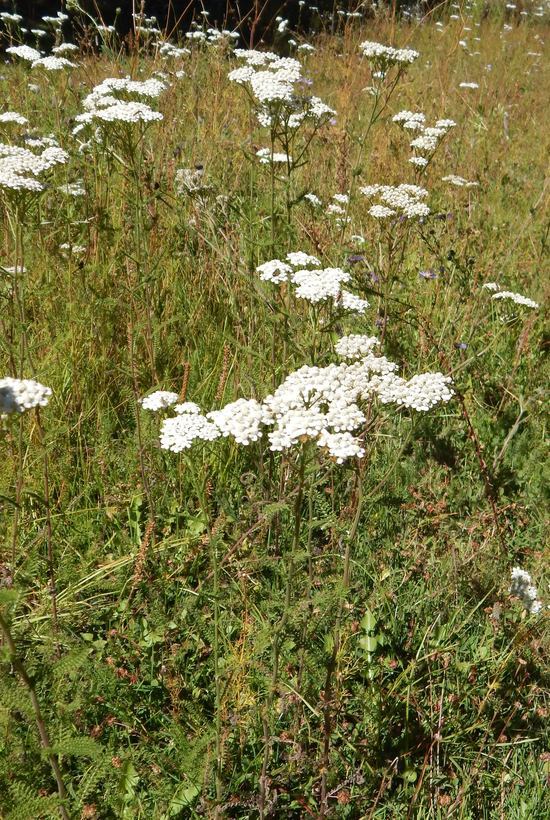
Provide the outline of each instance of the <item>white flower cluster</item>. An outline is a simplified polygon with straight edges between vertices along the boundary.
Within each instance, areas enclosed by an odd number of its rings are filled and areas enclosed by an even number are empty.
[[[383,219],[395,216],[411,219],[429,216],[430,209],[422,200],[428,196],[428,191],[416,185],[410,184],[404,184],[393,186],[375,184],[360,188],[360,192],[368,198],[378,198],[380,202],[370,207],[369,214],[378,219]]]
[[[373,348],[379,345],[379,340],[375,337],[369,337],[365,335],[357,334],[351,334],[341,338],[336,344],[335,349],[340,358],[351,360],[363,358],[372,352]]]
[[[470,89],[474,90],[479,88],[479,84],[475,82],[463,82],[459,83],[459,88]]]
[[[440,373],[424,373],[407,381],[395,375],[396,365],[381,356],[374,356],[371,351],[379,342],[373,337],[349,336],[340,340],[336,348],[345,357],[359,359],[352,363],[331,364],[326,367],[305,366],[290,374],[277,389],[262,402],[242,399],[203,415],[195,403],[174,406],[177,416],[163,420],[160,438],[162,448],[177,452],[189,449],[195,441],[209,441],[229,436],[239,443],[246,445],[261,438],[263,427],[269,428],[268,438],[271,451],[286,450],[303,441],[312,440],[340,463],[350,457],[360,457],[365,453],[360,441],[353,434],[365,423],[365,416],[360,407],[360,403],[376,395],[383,404],[392,403],[426,412],[438,403],[448,401],[452,396],[451,380]]]
[[[500,285],[495,282],[488,282],[482,285],[482,288],[493,292],[492,299],[495,300],[508,300],[512,301],[516,304],[534,309],[538,309],[540,307],[538,303],[531,299],[518,293],[505,290],[501,290]]]
[[[542,608],[542,603],[538,598],[538,593],[536,588],[532,583],[531,575],[519,567],[514,567],[511,572],[511,577],[510,594],[519,598],[529,614],[536,614],[540,612]]]
[[[516,304],[535,309],[539,309],[539,304],[533,300],[518,293],[509,291],[502,290],[493,294],[491,298],[494,300],[500,300],[504,299],[513,301]]]
[[[256,155],[259,159],[260,164],[285,164],[289,163],[292,164],[292,157],[291,157],[285,153],[279,152],[273,152],[273,154],[269,148],[262,148],[257,150]]]
[[[42,406],[46,406],[52,393],[51,389],[31,379],[20,379],[9,377],[5,377],[0,380],[0,415],[7,415],[15,413],[22,413],[27,410]]]
[[[190,54],[191,53],[190,49],[178,47],[169,42],[163,41],[159,41],[155,44],[158,48],[159,55],[166,59],[180,59]]]
[[[140,399],[139,402],[144,410],[155,412],[166,409],[171,406],[176,404],[179,398],[178,394],[168,391],[158,390],[147,396]]]
[[[35,192],[43,191],[44,186],[36,177],[50,170],[56,165],[66,163],[69,155],[58,146],[50,146],[46,148],[39,154],[35,154],[30,149],[0,143],[0,188],[7,188],[13,190],[23,190]]]
[[[392,117],[392,121],[401,124],[404,129],[411,130],[423,130],[426,118],[422,112],[412,112],[407,110],[403,110]]]
[[[380,72],[384,72],[394,65],[402,67],[406,66],[414,62],[419,56],[419,52],[412,49],[398,49],[375,42],[371,41],[365,41],[359,44],[359,48],[362,53],[373,65]]]
[[[52,71],[61,70],[65,68],[75,68],[76,64],[64,57],[55,56],[49,55],[51,56],[42,57],[32,62],[31,68],[36,68],[38,67],[43,68],[48,71]]]
[[[11,46],[6,48],[6,52],[23,60],[31,63],[37,60],[41,59],[42,55],[39,51],[26,45],[20,45],[18,46]]]
[[[283,121],[288,128],[297,129],[306,119],[320,126],[337,113],[317,97],[299,95],[296,90],[296,84],[302,80],[301,65],[298,60],[288,57],[280,57],[272,52],[262,52],[255,50],[236,49],[234,53],[237,57],[246,61],[246,65],[231,71],[228,76],[230,81],[247,86],[258,106],[257,113],[258,120],[263,127],[271,127],[276,119]]]
[[[166,84],[159,80],[154,78],[144,81],[134,81],[127,78],[107,78],[93,89],[91,93],[83,100],[84,113],[77,116],[76,120],[78,124],[73,131],[73,135],[79,133],[86,125],[98,120],[103,123],[116,122],[132,123],[158,121],[163,119],[163,115],[159,112],[152,109],[148,104],[127,99],[133,95],[148,98],[157,98],[166,88]]]
[[[406,130],[419,132],[418,136],[411,141],[410,146],[417,152],[408,161],[419,168],[425,167],[429,162],[425,154],[431,155],[435,152],[441,140],[456,123],[450,119],[440,119],[431,127],[426,126],[426,116],[421,112],[413,112],[404,110],[395,115],[392,119]]]
[[[341,284],[350,280],[350,274],[342,269],[329,267],[329,268],[310,270],[304,269],[295,271],[291,276],[291,280],[296,286],[296,296],[306,300],[314,304],[325,301],[330,298],[337,301],[341,294]]]
[[[463,187],[468,188],[475,187],[479,185],[479,183],[475,181],[469,181],[458,175],[451,174],[442,178],[442,181],[447,182],[457,187]]]
[[[0,123],[15,123],[21,125],[28,124],[28,119],[16,112],[12,112],[8,111],[0,114]]]
[[[297,287],[295,291],[296,296],[315,304],[332,299],[336,307],[340,307],[345,310],[363,314],[369,305],[367,301],[348,291],[341,288],[342,283],[350,281],[350,274],[340,268],[320,268],[320,260],[316,257],[301,251],[287,253],[286,261],[274,259],[259,265],[256,269],[263,281],[269,281],[275,284],[287,282]]]
[[[51,49],[52,53],[56,56],[61,56],[77,52],[79,47],[72,43],[64,42],[56,46]]]

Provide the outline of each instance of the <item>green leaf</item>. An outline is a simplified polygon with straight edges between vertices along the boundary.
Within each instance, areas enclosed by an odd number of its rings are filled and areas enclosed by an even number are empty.
[[[376,624],[376,619],[372,612],[367,608],[363,617],[360,623],[361,626],[365,632],[371,632],[375,630]]]
[[[184,784],[179,785],[171,800],[168,809],[168,813],[170,817],[177,815],[181,810],[192,805],[200,793],[200,787],[193,784],[188,785]]]

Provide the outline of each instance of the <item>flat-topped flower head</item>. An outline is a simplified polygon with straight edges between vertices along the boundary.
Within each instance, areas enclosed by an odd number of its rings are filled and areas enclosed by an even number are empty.
[[[52,393],[51,389],[32,379],[21,379],[9,377],[5,377],[0,380],[0,415],[9,415],[15,413],[22,413],[33,408],[47,406],[50,397]]]
[[[0,124],[10,123],[14,123],[20,125],[24,125],[28,124],[28,119],[20,114],[16,112],[7,111],[0,114]]]
[[[155,412],[166,409],[177,403],[179,398],[178,394],[173,392],[160,390],[140,399],[139,402],[143,409]]]
[[[42,57],[34,61],[31,66],[33,68],[42,68],[48,71],[53,71],[62,70],[66,68],[75,68],[76,64],[66,58],[57,56],[50,56]]]
[[[181,412],[176,417],[163,419],[160,436],[161,447],[176,453],[189,449],[195,441],[212,441],[220,437],[221,433],[217,426],[200,413],[194,412]]]
[[[500,290],[492,295],[492,300],[509,300],[518,305],[528,307],[532,309],[537,309],[541,306],[537,302],[521,294],[514,292],[504,290]]]
[[[280,284],[281,282],[288,281],[292,272],[292,267],[279,259],[275,259],[266,262],[258,266],[256,270],[260,275],[260,279],[263,281],[270,281],[276,284]]]
[[[313,255],[300,251],[296,251],[287,253],[286,259],[293,267],[304,267],[309,266],[316,267],[320,267],[321,263],[319,259]]]
[[[0,187],[17,191],[41,192],[44,188],[44,184],[36,178],[49,171],[57,165],[64,164],[68,161],[68,154],[58,146],[49,146],[40,153],[36,154],[26,148],[0,143]]]
[[[359,48],[363,55],[380,71],[396,65],[401,67],[405,67],[413,63],[419,56],[419,52],[412,49],[398,49],[372,41],[365,41],[359,44]]]
[[[26,45],[21,45],[17,46],[10,46],[6,49],[6,53],[18,57],[23,60],[31,63],[37,60],[41,59],[42,55],[39,51]]]
[[[366,335],[356,334],[352,334],[341,337],[335,346],[336,353],[343,359],[347,359],[354,360],[363,358],[372,352],[374,348],[380,344],[379,340],[375,337],[370,337]]]

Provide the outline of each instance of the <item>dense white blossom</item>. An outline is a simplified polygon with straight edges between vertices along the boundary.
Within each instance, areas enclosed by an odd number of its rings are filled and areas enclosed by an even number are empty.
[[[360,192],[369,199],[376,198],[380,201],[371,206],[368,212],[372,216],[378,219],[384,219],[398,214],[410,219],[424,217],[430,214],[430,209],[422,200],[428,196],[428,191],[420,186],[409,184],[404,184],[393,186],[375,184],[360,188]]]
[[[48,71],[52,71],[61,70],[65,68],[72,68],[76,67],[76,64],[66,58],[62,57],[52,56],[42,57],[34,61],[31,66],[33,69],[38,67],[43,68]]]
[[[56,165],[66,163],[68,159],[68,154],[57,146],[50,146],[46,148],[39,154],[35,154],[30,149],[0,143],[0,187],[16,190],[24,190],[36,192],[43,190],[43,185],[36,177],[50,170]]]
[[[539,304],[531,299],[515,292],[500,290],[492,295],[492,300],[508,300],[512,301],[516,304],[528,307],[534,309],[539,309]]]
[[[337,304],[342,306],[342,309],[360,314],[364,314],[365,311],[371,304],[365,299],[360,298],[360,297],[346,290],[342,290],[339,297]]]
[[[159,390],[139,400],[139,402],[143,409],[155,412],[166,409],[171,406],[177,403],[179,398],[178,394],[173,392]]]
[[[319,259],[313,255],[300,251],[296,251],[287,253],[286,259],[293,267],[303,267],[307,266],[318,267],[322,264]]]
[[[365,41],[359,44],[359,48],[363,55],[377,66],[384,67],[389,67],[393,65],[405,66],[412,63],[419,57],[419,53],[412,49],[398,49],[375,42],[371,41]]]
[[[18,46],[11,46],[6,48],[6,52],[12,55],[31,63],[37,60],[41,59],[42,55],[39,51],[26,45],[20,45]]]
[[[28,124],[28,119],[16,112],[7,111],[0,114],[0,123],[15,123],[21,125]]]
[[[260,275],[260,279],[264,281],[270,281],[277,284],[288,280],[292,270],[291,266],[280,260],[276,259],[265,262],[255,269]]]
[[[32,408],[46,406],[52,393],[51,389],[32,379],[21,379],[9,377],[0,378],[0,415],[8,415],[14,413],[21,413]]]
[[[292,275],[292,281],[297,285],[296,290],[296,296],[315,304],[326,300],[330,298],[335,299],[339,298],[341,287],[341,283],[349,281],[350,277],[349,273],[339,268],[326,268],[317,270],[301,270],[295,271]]]
[[[200,413],[194,412],[181,412],[177,416],[164,419],[161,426],[160,441],[162,448],[176,453],[190,448],[196,440],[211,441],[219,438],[221,434],[219,428]]]
[[[226,405],[223,409],[209,412],[207,416],[218,428],[222,436],[232,436],[237,443],[247,445],[261,437],[264,414],[261,404],[254,400],[241,399]]]
[[[341,358],[354,360],[362,358],[371,353],[375,347],[379,345],[379,340],[375,337],[371,337],[359,334],[351,334],[340,338],[335,347],[336,352]]]

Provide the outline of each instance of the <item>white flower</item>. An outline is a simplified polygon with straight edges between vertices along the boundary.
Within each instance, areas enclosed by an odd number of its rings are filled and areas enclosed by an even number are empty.
[[[28,124],[28,119],[16,112],[12,112],[8,111],[0,114],[0,123],[15,123],[21,125]]]
[[[412,156],[414,157],[410,157],[408,161],[412,164],[419,167],[425,167],[428,165],[428,161],[426,158],[418,156]]]
[[[292,271],[291,266],[280,260],[274,259],[260,265],[255,269],[260,275],[260,279],[264,281],[270,281],[277,284],[288,280]]]
[[[351,311],[360,314],[364,314],[365,310],[370,306],[369,302],[346,290],[342,290],[340,296],[338,303],[345,310]]]
[[[319,436],[317,443],[319,447],[328,449],[330,455],[335,458],[338,464],[342,464],[346,459],[354,457],[361,458],[365,455],[365,451],[358,439],[353,436],[350,432],[330,433],[326,430],[322,430]]]
[[[485,289],[492,291],[497,291],[501,288],[500,287],[497,282],[487,282],[482,285],[482,288]]]
[[[319,258],[301,251],[297,251],[295,252],[289,252],[286,257],[287,261],[294,267],[303,267],[308,266],[319,267],[321,264]]]
[[[396,49],[376,42],[368,41],[364,41],[358,46],[363,55],[375,63],[375,64],[388,66],[395,65],[405,65],[410,64],[418,58],[419,53],[412,49]]]
[[[375,337],[370,337],[365,335],[355,334],[351,334],[340,338],[335,347],[336,352],[342,359],[358,359],[363,358],[368,354],[372,353],[373,349],[379,345],[379,340]]]
[[[461,82],[459,85],[460,88],[469,89],[475,89],[479,88],[479,87],[478,83],[472,82]]]
[[[73,68],[77,65],[64,57],[48,56],[33,61],[31,68],[41,67],[49,71],[61,70],[65,68]]]
[[[369,208],[368,213],[375,218],[379,219],[383,219],[388,218],[395,215],[396,211],[390,208],[386,207],[382,205],[374,205]]]
[[[24,60],[29,62],[33,62],[40,59],[42,55],[39,51],[35,49],[25,45],[18,46],[11,46],[6,48],[6,52],[15,56],[19,57]]]
[[[16,190],[24,190],[36,192],[42,191],[44,186],[36,177],[48,171],[56,165],[66,163],[69,155],[57,146],[49,146],[39,154],[35,154],[28,149],[0,143],[0,187]]]
[[[519,567],[514,567],[511,572],[511,577],[510,594],[519,598],[529,614],[536,614],[542,610],[542,603],[538,598],[538,593],[536,588],[532,583],[531,575]]]
[[[321,200],[318,196],[313,193],[309,192],[304,195],[304,199],[308,200],[314,207],[319,207],[323,204]]]
[[[171,406],[177,403],[179,397],[177,393],[159,390],[139,400],[139,402],[144,410],[149,410],[155,412],[166,409]]]
[[[349,281],[351,275],[339,268],[326,268],[314,271],[304,270],[298,270],[292,274],[292,281],[297,285],[296,294],[297,298],[302,298],[315,304],[331,298],[335,299],[339,296],[341,283]]]
[[[262,148],[257,150],[256,155],[258,157],[261,164],[280,163],[292,163],[292,158],[285,153],[279,152],[271,152],[269,148]]]
[[[64,42],[59,45],[52,48],[52,54],[58,56],[66,54],[74,53],[78,51],[78,46],[72,43]]]
[[[540,305],[533,300],[518,293],[503,290],[493,294],[491,298],[494,300],[499,300],[503,299],[510,300],[519,305],[525,306],[534,309],[538,309]]]
[[[14,413],[22,413],[27,410],[37,407],[42,407],[46,406],[52,393],[51,389],[31,379],[20,379],[9,377],[0,378],[0,415],[8,415]]]
[[[183,412],[172,418],[163,419],[160,437],[161,447],[176,453],[190,448],[195,441],[211,441],[219,438],[221,434],[219,429],[215,424],[199,413],[193,412]]]
[[[261,437],[262,431],[262,425],[264,414],[262,406],[255,400],[241,399],[226,405],[223,409],[209,412],[207,416],[218,428],[222,436],[232,436],[237,442],[246,446]]]

